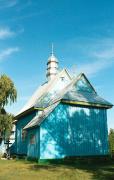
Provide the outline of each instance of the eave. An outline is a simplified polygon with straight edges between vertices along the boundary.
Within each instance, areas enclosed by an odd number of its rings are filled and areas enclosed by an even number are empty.
[[[113,107],[113,105],[99,104],[95,103],[85,102],[79,101],[81,102],[77,101],[72,101],[64,100],[65,99],[61,100],[62,103],[72,105],[77,105],[82,106],[91,107],[102,108],[109,109]]]
[[[15,120],[20,118],[31,113],[32,112],[36,110],[43,110],[44,108],[30,107],[32,108],[30,108],[23,112],[19,114],[14,117]],[[16,120],[16,122],[17,122],[17,121]]]

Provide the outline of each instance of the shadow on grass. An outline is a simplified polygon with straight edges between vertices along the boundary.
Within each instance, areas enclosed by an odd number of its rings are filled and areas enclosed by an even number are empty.
[[[58,160],[60,161],[55,160],[57,161],[41,162],[37,163],[25,161],[25,163],[30,164],[29,169],[35,171],[48,170],[52,172],[56,172],[60,171],[60,169],[64,171],[65,168],[68,168],[70,170],[77,170],[75,169],[82,170],[84,172],[91,173],[93,179],[102,180],[114,180],[114,161],[102,162],[99,161],[99,162],[80,161],[68,162]]]

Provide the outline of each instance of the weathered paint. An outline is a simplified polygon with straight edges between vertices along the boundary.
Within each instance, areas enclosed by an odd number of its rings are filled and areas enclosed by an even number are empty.
[[[93,87],[89,81],[83,73],[82,73],[80,77],[76,82],[75,85],[76,91],[86,91],[90,93],[96,93],[95,89]]]
[[[38,159],[39,157],[40,150],[39,146],[40,142],[40,136],[39,131],[40,127],[37,127],[33,129],[29,129],[27,132],[28,141],[27,150],[27,157]],[[35,137],[35,143],[33,144],[32,145],[30,141],[31,135],[34,135]]]
[[[72,106],[63,104],[59,104],[55,109],[44,121],[41,125],[40,128],[40,159],[49,159],[62,158],[66,156],[80,156],[99,155],[104,155],[108,154],[108,135],[107,126],[106,111],[107,110],[103,109],[85,108]]]
[[[23,142],[22,137],[22,132],[25,125],[30,122],[35,115],[36,115],[36,111],[32,112],[33,113],[26,115],[28,116],[24,116],[19,119],[18,120],[16,124],[16,134],[15,139],[16,149],[15,147],[16,152],[14,153],[21,154],[27,154],[27,137]]]

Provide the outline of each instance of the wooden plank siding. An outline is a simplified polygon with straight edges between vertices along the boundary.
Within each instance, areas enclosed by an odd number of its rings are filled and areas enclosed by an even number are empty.
[[[51,159],[62,158],[66,156],[88,156],[103,155],[107,155],[108,153],[108,136],[107,123],[107,119],[106,110],[104,109],[87,108],[81,107],[72,106],[63,104],[59,104],[55,109],[44,121],[40,126],[40,159]]]
[[[15,144],[15,148],[16,146],[15,150],[16,152],[14,153],[19,154],[26,155],[27,153],[27,146],[28,140],[26,136],[25,140],[22,140],[22,133],[23,129],[27,123],[29,123],[32,119],[34,116],[35,118],[36,112],[35,110],[34,112],[32,112],[26,116],[22,116],[21,119],[20,117],[16,123],[16,129]]]

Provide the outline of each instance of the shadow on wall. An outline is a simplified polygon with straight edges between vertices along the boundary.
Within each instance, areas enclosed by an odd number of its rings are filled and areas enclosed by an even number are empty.
[[[106,111],[103,109],[86,108],[70,106],[62,104],[60,104],[45,120],[42,124],[41,127],[41,156],[47,158],[61,158],[67,156],[79,156],[98,155],[103,155],[108,154],[107,128],[106,115]]]

